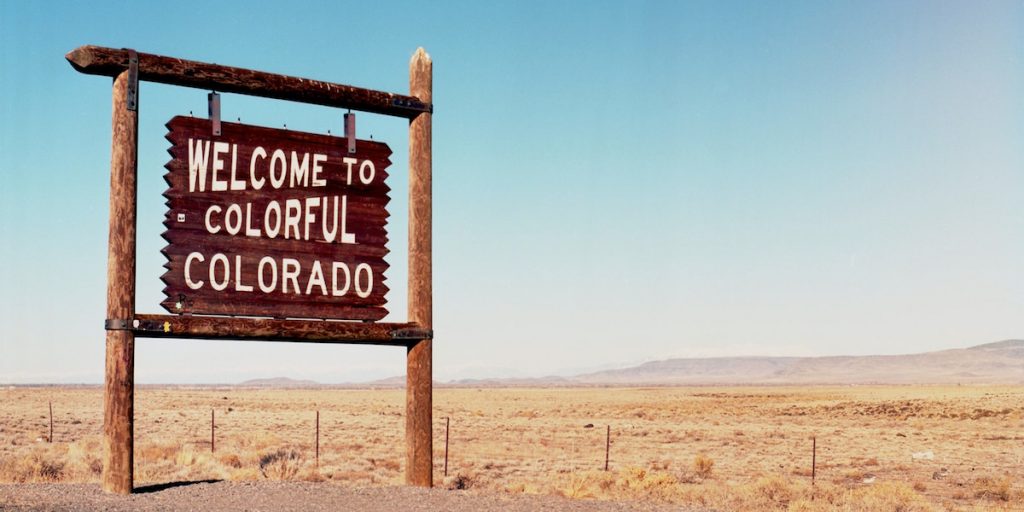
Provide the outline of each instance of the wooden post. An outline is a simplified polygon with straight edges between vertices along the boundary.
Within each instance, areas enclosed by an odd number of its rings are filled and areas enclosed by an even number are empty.
[[[410,195],[408,232],[409,236],[408,259],[408,320],[425,329],[432,329],[432,272],[431,131],[431,114],[424,111],[410,121],[409,157],[410,161],[409,191]],[[406,457],[405,480],[408,485],[432,487],[432,339],[424,339],[409,343],[407,351],[406,428]],[[410,62],[410,94],[426,104],[432,102],[432,61],[423,48],[418,48]]]
[[[609,468],[610,446],[610,425],[607,425],[606,434],[606,453],[604,469],[607,472]]]
[[[215,452],[215,410],[211,408],[211,453]]]
[[[107,284],[107,320],[124,320],[130,323],[134,317],[135,303],[137,134],[138,122],[137,110],[127,109],[127,97],[129,85],[129,73],[126,69],[114,77],[112,99],[112,135]],[[134,337],[130,326],[120,325],[106,331],[102,489],[107,492],[130,494],[133,486]]]
[[[816,436],[812,438],[812,487],[815,485],[816,473]]]
[[[449,441],[450,417],[446,417],[445,445],[444,473],[444,477],[448,477],[448,463]]]
[[[320,430],[320,414],[318,410],[316,412],[316,424],[315,447],[315,463],[316,467],[319,467],[319,462]]]
[[[52,400],[49,404],[49,430],[48,443],[53,443],[53,419],[52,404]]]

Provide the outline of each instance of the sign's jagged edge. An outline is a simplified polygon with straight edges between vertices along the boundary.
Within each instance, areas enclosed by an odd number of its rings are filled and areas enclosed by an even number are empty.
[[[161,234],[166,243],[160,252],[164,255],[166,262],[162,265],[166,269],[160,278],[164,285],[162,292],[166,299],[160,303],[163,308],[170,313],[177,313],[168,306],[171,301],[169,279],[172,272],[171,257],[168,251],[171,245],[171,241],[168,235],[170,231],[170,217],[168,212],[170,212],[171,200],[170,194],[172,190],[171,173],[174,171],[172,166],[176,158],[175,151],[176,146],[172,137],[174,130],[172,126],[173,118],[164,125],[168,130],[165,138],[169,144],[166,152],[170,155],[170,159],[164,166],[167,172],[163,176],[164,180],[167,184],[167,189],[161,194],[165,199],[165,209],[164,218],[162,223],[165,229]]]

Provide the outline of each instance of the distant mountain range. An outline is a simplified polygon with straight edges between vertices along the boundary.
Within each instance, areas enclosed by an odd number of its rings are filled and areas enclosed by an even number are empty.
[[[273,388],[302,388],[321,387],[323,385],[315,381],[309,380],[298,380],[285,377],[253,379],[238,383],[237,386],[242,387]]]
[[[672,359],[645,363],[635,367],[584,374],[572,378],[573,383],[611,385],[754,384],[861,384],[1024,383],[1024,340],[1008,340],[971,347],[907,355],[875,356],[790,357],[743,357]]]
[[[965,348],[904,355],[877,356],[679,358],[648,362],[632,367],[588,373],[567,377],[469,379],[435,383],[441,387],[536,387],[676,385],[825,384],[972,384],[994,383],[1024,384],[1024,340],[1008,340]],[[246,381],[240,386],[275,387],[320,387],[316,382],[277,378]],[[366,383],[351,384],[344,387],[403,387],[405,378],[400,376]]]

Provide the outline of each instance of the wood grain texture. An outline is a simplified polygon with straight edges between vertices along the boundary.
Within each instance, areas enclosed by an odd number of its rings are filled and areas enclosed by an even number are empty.
[[[313,320],[286,320],[251,318],[239,318],[145,314],[136,314],[137,326],[133,329],[138,337],[157,338],[275,341],[325,343],[357,343],[402,346],[433,335],[430,331],[412,323],[358,322],[348,322]]]
[[[432,154],[431,113],[424,113],[410,121],[410,136],[409,147],[410,169],[408,308],[408,320],[428,329],[432,328],[432,202],[431,168]],[[406,484],[431,487],[433,482],[432,403],[432,340],[424,339],[410,346],[407,353],[406,430]],[[410,93],[428,103],[432,100],[432,61],[423,48],[419,48],[410,61]]]
[[[429,100],[340,84],[176,58],[139,52],[139,80],[224,92],[235,93],[363,111],[412,119],[424,112],[432,112],[432,106]],[[69,63],[79,72],[96,75],[116,76],[128,67],[128,50],[85,45],[74,49],[65,56]]]
[[[112,98],[112,141],[107,286],[107,318],[112,319],[133,319],[135,294],[137,142],[138,113],[126,109],[127,71],[114,78]],[[106,332],[106,354],[105,367],[102,488],[107,492],[129,494],[133,490],[134,392],[134,334],[127,330],[111,330]]]
[[[387,206],[390,199],[386,181],[391,151],[384,143],[358,140],[356,153],[350,155],[344,138],[223,122],[220,136],[213,136],[210,120],[178,116],[168,123],[171,160],[167,165],[167,213],[163,237],[169,242],[162,252],[167,258],[163,307],[170,313],[362,320],[379,320],[386,315]],[[198,173],[190,171],[190,159],[209,150],[210,142],[222,143],[229,151],[220,155],[225,167],[217,175],[224,184],[236,178],[244,189],[213,191],[212,155],[201,187]],[[287,229],[284,219],[290,201],[304,216],[307,198],[322,206],[312,207],[315,223],[300,222],[297,229]],[[290,289],[284,290],[283,263],[287,258],[298,262],[301,272]],[[275,190],[271,181],[271,168],[276,150],[285,155],[285,166],[276,165],[284,184]],[[306,163],[306,186],[302,186],[286,172],[295,160]],[[260,289],[258,277],[261,261],[265,256],[275,261],[276,273],[266,268],[264,280],[272,290]],[[314,154],[323,155],[322,186],[312,186]],[[365,263],[372,271],[372,288],[366,298],[357,294],[357,279],[367,291],[367,273],[356,270]],[[365,160],[373,164],[372,178],[367,184],[359,181],[360,166]],[[314,264],[321,266],[321,286],[308,286]],[[187,266],[193,283],[204,282],[200,289],[190,288],[185,275]],[[213,276],[209,270],[217,253],[226,256],[215,267]],[[354,243],[342,243],[342,229],[353,236]],[[256,167],[249,166],[257,147],[265,151],[255,158]],[[227,283],[226,289],[216,290],[214,279]],[[331,271],[334,261],[343,264],[346,270]],[[334,295],[335,277],[343,296]],[[253,187],[252,177],[263,185],[258,190]],[[188,260],[190,254],[200,254],[203,259]],[[354,158],[359,164],[346,164],[345,158]],[[233,215],[227,214],[232,205],[237,205]],[[232,235],[231,224],[240,229]]]

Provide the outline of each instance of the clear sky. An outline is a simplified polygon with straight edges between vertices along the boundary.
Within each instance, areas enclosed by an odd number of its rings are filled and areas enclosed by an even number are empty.
[[[62,56],[79,45],[94,44],[252,68],[397,92],[408,91],[407,62],[421,45],[434,59],[435,378],[560,374],[676,356],[886,354],[953,348],[1024,336],[1024,3],[1007,1],[695,2],[57,2],[0,0],[0,382],[101,382],[103,369],[110,136],[110,79],[75,73]],[[337,382],[394,376],[405,371],[402,348],[139,339],[136,354],[137,382],[232,382],[255,377],[287,376]],[[206,91],[142,83],[140,102],[138,312],[161,312],[163,168],[168,159],[164,123],[178,114],[206,115]],[[405,320],[407,133],[405,120],[360,114],[359,131],[393,147],[389,320]],[[341,110],[226,94],[221,99],[225,119],[322,133],[343,131]]]

